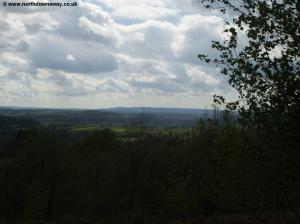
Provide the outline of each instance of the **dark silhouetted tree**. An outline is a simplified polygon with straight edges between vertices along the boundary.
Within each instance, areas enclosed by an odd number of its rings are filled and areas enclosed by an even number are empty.
[[[247,0],[238,0],[234,1],[224,0],[201,0],[209,8],[216,8],[225,13],[230,10],[233,11],[232,18],[232,22],[226,22],[226,28],[224,31],[227,37],[224,42],[216,41],[212,41],[212,47],[216,49],[220,52],[220,56],[214,59],[210,58],[206,55],[199,55],[200,59],[208,63],[214,63],[220,66],[223,74],[229,76],[229,82],[233,88],[237,90],[239,94],[239,100],[235,102],[227,104],[227,108],[232,109],[238,108],[242,115],[245,121],[250,122],[256,125],[265,125],[269,122],[278,124],[281,129],[291,123],[293,127],[295,121],[299,122],[300,102],[300,13],[297,0],[276,0],[272,1],[258,0],[251,1]],[[246,36],[241,43],[240,39],[242,35]]]
[[[239,111],[242,124],[254,130],[256,140],[253,146],[251,155],[261,162],[256,167],[258,173],[262,174],[267,181],[263,187],[267,188],[272,194],[273,207],[277,207],[277,201],[284,197],[284,204],[296,212],[295,206],[298,195],[295,190],[299,181],[299,176],[296,170],[299,168],[300,155],[299,151],[300,99],[300,20],[299,1],[294,0],[202,0],[206,8],[219,10],[227,14],[231,21],[225,21],[224,36],[224,41],[213,41],[211,46],[220,53],[216,59],[202,54],[198,56],[203,62],[215,64],[222,68],[221,73],[228,76],[230,85],[237,91],[239,97],[236,102],[226,103],[224,97],[215,95],[215,102],[224,103],[227,109]]]

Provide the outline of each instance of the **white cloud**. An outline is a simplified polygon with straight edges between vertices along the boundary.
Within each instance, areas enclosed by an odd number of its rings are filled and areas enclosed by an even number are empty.
[[[219,85],[220,84],[220,80],[218,80],[214,77],[201,70],[202,69],[198,66],[194,66],[188,65],[186,67],[187,75],[191,78],[191,82],[196,85],[199,84],[204,84],[209,86],[210,87],[215,87]]]
[[[1,59],[2,63],[7,64],[11,66],[15,66],[19,67],[22,66],[26,66],[28,65],[27,61],[23,58],[20,57],[16,55],[11,53],[6,52],[2,54]]]
[[[33,9],[6,11],[1,7],[0,14],[0,79],[3,84],[0,90],[0,104],[27,104],[31,106],[38,106],[41,102],[49,106],[78,106],[79,102],[84,107],[115,106],[168,106],[191,107],[194,102],[195,107],[204,107],[210,104],[209,98],[214,91],[229,92],[225,79],[217,75],[218,71],[213,67],[202,64],[197,58],[197,54],[201,52],[211,54],[216,54],[209,45],[211,40],[222,39],[223,22],[221,18],[203,13],[202,9],[195,7],[195,0],[93,0],[83,1],[79,0],[80,6],[76,8],[46,9]],[[99,100],[100,104],[95,105],[95,100]]]
[[[69,54],[66,56],[67,60],[71,61],[75,61],[77,59],[71,54]]]
[[[179,12],[179,10],[172,9],[163,7],[147,6],[143,5],[141,6],[137,5],[134,5],[130,6],[124,6],[113,11],[112,15],[115,17],[119,17],[123,18],[141,20],[152,19],[165,18],[163,17],[176,16]]]

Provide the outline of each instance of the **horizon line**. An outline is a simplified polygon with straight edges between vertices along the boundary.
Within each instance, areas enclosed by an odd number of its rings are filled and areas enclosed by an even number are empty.
[[[181,107],[173,107],[147,106],[122,106],[108,107],[90,108],[72,107],[46,107],[28,106],[4,106],[0,105],[0,108],[17,109],[46,109],[53,110],[57,109],[66,110],[100,110],[119,109],[177,109],[196,110],[211,110],[214,108],[199,108]]]

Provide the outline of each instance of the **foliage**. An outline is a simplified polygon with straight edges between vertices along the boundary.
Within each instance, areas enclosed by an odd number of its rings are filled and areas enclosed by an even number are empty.
[[[298,171],[300,158],[299,150],[300,146],[299,138],[300,112],[300,31],[300,0],[276,0],[272,1],[258,0],[251,1],[245,0],[230,1],[226,0],[201,0],[210,9],[217,9],[224,13],[228,13],[232,19],[230,22],[226,21],[224,33],[225,37],[223,42],[213,40],[212,45],[221,55],[213,60],[206,55],[199,55],[200,59],[207,63],[213,63],[222,68],[221,73],[228,76],[230,85],[239,93],[239,100],[226,104],[224,96],[215,96],[215,103],[220,105],[225,104],[227,110],[234,110],[238,109],[242,126],[245,130],[249,139],[246,138],[249,148],[248,159],[256,160],[254,168],[260,172],[254,177],[268,180],[263,187],[272,192],[273,196],[270,195],[268,200],[273,201],[273,209],[283,204],[293,211],[300,222],[300,217],[298,213],[294,187],[299,184],[299,175]],[[281,197],[285,201],[279,201]],[[252,184],[257,182],[252,180]]]
[[[226,28],[223,33],[227,36],[223,43],[216,41],[212,41],[212,47],[218,50],[220,54],[219,58],[212,59],[205,55],[199,55],[200,59],[208,63],[214,63],[222,67],[222,73],[229,77],[229,83],[239,92],[239,101],[226,105],[232,109],[238,108],[245,122],[249,122],[258,126],[278,125],[278,128],[287,128],[288,125],[292,125],[295,121],[299,123],[300,101],[300,30],[299,1],[295,0],[277,0],[273,1],[257,0],[252,1],[244,0],[229,1],[227,0],[202,0],[206,7],[211,9],[216,8],[225,13],[232,11],[232,22],[226,22]]]
[[[134,141],[123,141],[117,138],[114,132],[108,129],[92,132],[78,141],[70,142],[61,137],[65,135],[59,130],[36,129],[20,131],[15,140],[15,145],[10,154],[0,157],[0,179],[1,183],[0,190],[0,217],[10,220],[21,220],[25,223],[29,220],[63,220],[70,216],[72,220],[90,220],[87,222],[112,223],[168,223],[173,220],[190,219],[198,217],[209,217],[217,213],[245,212],[249,214],[272,209],[276,203],[276,209],[283,210],[291,207],[281,187],[274,180],[273,163],[261,163],[261,155],[253,154],[253,148],[263,149],[253,130],[245,129],[236,124],[235,116],[227,112],[216,112],[219,120],[202,120],[190,131],[188,136],[174,133],[159,135],[148,134],[142,138],[136,137]],[[300,205],[299,177],[295,176],[298,182],[289,182],[285,185],[294,205]],[[288,167],[288,172],[295,167]]]

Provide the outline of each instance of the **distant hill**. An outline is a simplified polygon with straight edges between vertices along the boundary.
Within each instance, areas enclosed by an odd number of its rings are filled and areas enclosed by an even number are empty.
[[[56,125],[68,127],[93,125],[94,126],[111,126],[130,125],[134,125],[142,121],[148,125],[153,126],[189,126],[195,123],[196,120],[205,117],[210,117],[212,114],[212,110],[202,109],[169,108],[138,107],[127,108],[123,107],[104,109],[85,110],[83,109],[66,109],[24,108],[4,107],[0,107],[0,115],[4,116],[8,116],[15,119],[20,122],[26,122],[21,119],[27,119],[45,125]]]
[[[210,113],[211,111],[212,110],[204,109],[197,109],[177,108],[164,108],[144,107],[128,107],[130,108],[124,107],[118,107],[114,108],[110,108],[105,110],[118,113],[159,113],[178,114],[195,114],[202,115],[206,113]]]

